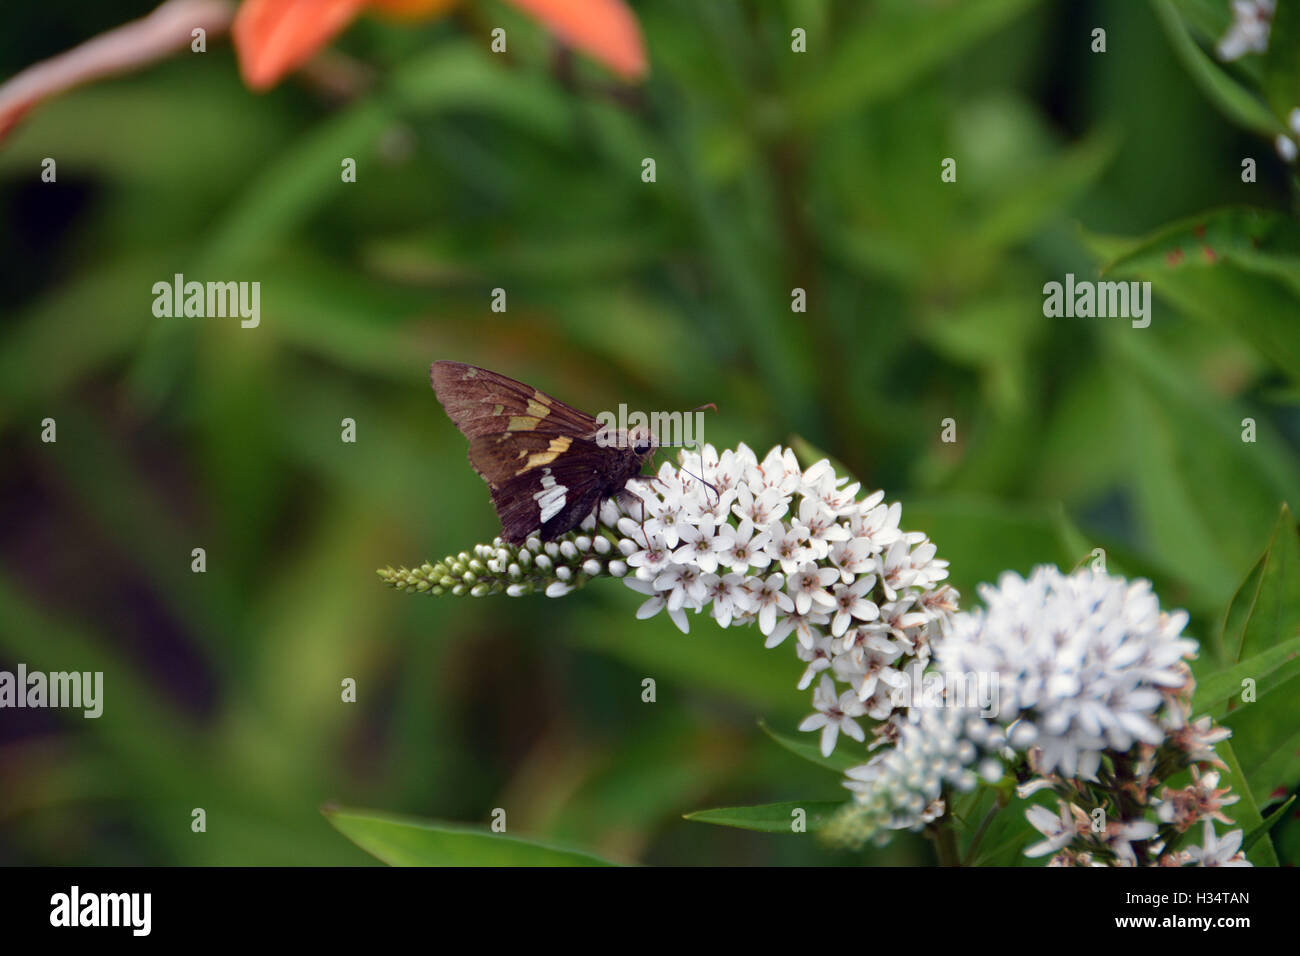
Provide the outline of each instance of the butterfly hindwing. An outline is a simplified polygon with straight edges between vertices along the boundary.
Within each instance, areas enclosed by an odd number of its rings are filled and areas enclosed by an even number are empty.
[[[576,442],[557,454],[550,449],[568,439],[551,440],[545,445],[526,439],[510,445],[525,444],[512,466],[516,469],[497,481],[488,478],[486,469],[495,467],[482,459],[500,454],[503,446],[489,436],[470,440],[470,461],[488,482],[493,502],[501,522],[505,540],[517,543],[537,531],[543,541],[553,540],[581,522],[605,495],[607,471],[601,467],[613,450],[601,448],[593,443]]]

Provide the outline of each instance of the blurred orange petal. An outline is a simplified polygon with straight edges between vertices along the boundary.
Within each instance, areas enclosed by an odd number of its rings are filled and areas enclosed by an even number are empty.
[[[367,5],[366,0],[243,0],[231,28],[232,41],[237,54],[241,72],[247,85],[254,90],[264,90],[276,84],[284,75],[306,62],[349,24]]]
[[[456,4],[459,0],[370,0],[370,6],[388,15],[401,18],[418,19],[431,17],[445,12]]]
[[[622,0],[509,0],[512,4],[537,19],[569,45],[588,54],[628,81],[639,79],[647,72],[647,62],[641,30],[634,14]]]

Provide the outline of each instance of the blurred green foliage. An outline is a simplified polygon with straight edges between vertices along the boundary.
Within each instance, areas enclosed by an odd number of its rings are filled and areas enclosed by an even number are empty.
[[[0,861],[7,863],[359,864],[374,860],[338,835],[318,810],[328,802],[481,825],[502,806],[512,834],[550,839],[620,861],[747,864],[931,862],[919,837],[859,855],[824,850],[814,840],[684,822],[694,809],[844,798],[836,776],[775,745],[756,722],[788,735],[809,706],[790,647],[765,652],[755,632],[633,620],[638,596],[607,582],[565,599],[431,600],[386,592],[373,568],[454,552],[497,533],[486,492],[427,386],[428,362],[445,357],[496,368],[583,408],[683,409],[713,400],[706,439],[760,449],[800,436],[905,504],[903,526],[931,534],[968,603],[978,582],[1048,561],[1069,568],[1104,547],[1111,571],[1151,577],[1165,604],[1189,609],[1207,673],[1237,661],[1219,650],[1225,612],[1300,486],[1299,251],[1284,168],[1264,136],[1277,116],[1241,104],[1255,67],[1207,64],[1198,42],[1227,28],[1226,3],[656,0],[636,4],[653,65],[645,88],[618,93],[595,66],[556,59],[551,41],[512,9],[484,1],[430,25],[360,21],[336,46],[374,74],[343,100],[301,80],[256,97],[242,87],[225,44],[71,94],[36,111],[0,152],[0,308],[0,666],[105,671],[106,711],[98,721],[7,711],[0,720]],[[149,2],[51,0],[7,11],[0,70],[5,75],[149,9]],[[1154,322],[1043,318],[1043,282],[1099,269],[1156,282]],[[153,318],[151,286],[174,275],[262,283],[262,324]],[[334,813],[335,824],[364,847],[390,847],[388,819]],[[489,55],[483,29],[502,23],[512,39],[509,59]],[[1174,246],[1217,258],[1190,271],[1167,267]],[[38,181],[45,156],[58,158],[58,185]],[[808,53],[790,53],[790,27],[807,29]],[[958,158],[958,182],[940,183],[940,161]],[[1242,183],[1240,162],[1257,157],[1260,182]],[[1090,31],[1105,26],[1109,51],[1090,53]],[[343,678],[357,679],[358,703],[339,703]],[[357,159],[357,183],[340,183],[341,158]],[[339,442],[340,419],[357,421],[357,444]],[[640,702],[644,676],[657,678],[658,703]],[[792,288],[807,290],[808,313],[790,313]],[[192,548],[207,549],[207,573],[190,573]],[[488,310],[494,287],[508,290],[508,312]],[[57,419],[58,443],[39,441],[43,418]],[[642,158],[656,158],[657,183],[641,182]],[[207,833],[190,832],[194,807],[207,810]],[[956,445],[938,438],[946,417],[957,421]],[[1244,418],[1257,421],[1258,442],[1240,441]]]

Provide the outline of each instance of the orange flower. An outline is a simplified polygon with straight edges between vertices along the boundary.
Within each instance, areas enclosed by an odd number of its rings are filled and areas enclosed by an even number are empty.
[[[230,31],[244,80],[251,89],[262,90],[272,87],[286,74],[306,62],[365,10],[372,9],[396,16],[417,18],[441,14],[457,0],[243,0]],[[642,36],[634,15],[622,0],[508,0],[555,33],[562,41],[594,58],[628,81],[638,79],[646,73],[647,65]]]

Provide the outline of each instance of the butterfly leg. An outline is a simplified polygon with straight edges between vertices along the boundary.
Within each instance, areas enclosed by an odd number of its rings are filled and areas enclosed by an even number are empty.
[[[626,510],[630,510],[629,500],[634,500],[640,504],[640,514],[639,527],[641,531],[646,548],[650,547],[648,539],[648,535],[645,529],[645,519],[646,515],[645,506],[645,499],[634,492],[629,491],[625,488],[618,493],[617,498],[619,504]]]

